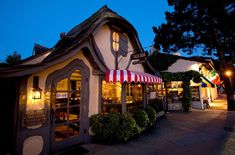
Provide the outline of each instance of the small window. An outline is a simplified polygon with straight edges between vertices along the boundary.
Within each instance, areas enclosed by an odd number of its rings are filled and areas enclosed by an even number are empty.
[[[127,56],[128,50],[128,39],[126,34],[122,34],[120,40],[120,54],[123,56]]]
[[[126,33],[121,33],[123,32],[117,31],[116,30],[112,32],[112,37],[111,35],[112,43],[112,51],[115,52],[119,52],[115,54],[118,54],[118,56],[122,56],[126,57],[128,52],[128,38]]]
[[[112,46],[114,51],[117,52],[119,51],[119,34],[117,32],[113,32],[112,37]]]

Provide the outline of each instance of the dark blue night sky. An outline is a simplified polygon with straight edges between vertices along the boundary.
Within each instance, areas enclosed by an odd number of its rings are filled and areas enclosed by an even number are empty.
[[[106,4],[113,10],[128,20],[136,28],[143,47],[151,46],[153,43],[154,34],[152,30],[152,26],[159,26],[160,24],[165,22],[165,17],[164,12],[172,9],[167,4],[167,0],[0,0],[0,35],[1,33],[0,42],[0,61],[4,60],[6,56],[16,51],[21,54],[23,58],[31,56],[34,43],[38,43],[47,47],[53,47],[59,39],[59,34],[62,32],[67,32],[94,13],[101,7]]]

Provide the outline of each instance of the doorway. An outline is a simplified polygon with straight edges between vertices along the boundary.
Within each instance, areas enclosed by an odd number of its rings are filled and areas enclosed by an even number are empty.
[[[89,142],[90,138],[88,131],[89,129],[89,118],[88,114],[89,110],[89,97],[90,69],[81,59],[75,59],[64,67],[49,74],[46,81],[46,88],[45,95],[50,94],[47,98],[46,96],[45,104],[50,106],[49,107],[50,114],[48,118],[50,120],[48,126],[48,136],[44,138],[47,139],[45,145],[50,147],[49,149],[51,154],[58,152],[77,144]]]
[[[87,93],[89,84],[89,80],[84,80],[87,79],[87,74],[78,69],[74,69],[60,76],[56,76],[57,78],[52,81],[51,94],[51,128],[50,132],[51,136],[51,149],[52,153],[57,152],[64,149],[69,147],[80,143],[85,142],[85,137],[88,133],[86,131],[88,127],[89,123],[88,114],[88,97],[89,93]]]

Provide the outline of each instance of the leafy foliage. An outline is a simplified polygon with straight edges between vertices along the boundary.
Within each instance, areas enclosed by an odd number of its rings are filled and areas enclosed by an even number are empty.
[[[157,114],[155,110],[151,107],[147,107],[145,110],[146,114],[147,113],[149,120],[149,126],[150,126],[154,125],[157,119]]]
[[[194,82],[200,83],[201,81],[201,74],[199,72],[192,70],[184,72],[182,72],[170,73],[172,72],[161,72],[161,76],[164,82],[167,82],[165,83],[172,81],[183,81],[184,83],[184,80],[189,80],[193,79],[196,81]]]
[[[135,119],[128,113],[126,113],[122,115],[119,120],[119,126],[115,135],[118,140],[121,141],[126,141],[138,133],[139,133],[139,128],[136,123]]]
[[[21,60],[21,55],[15,51],[14,53],[13,51],[13,54],[7,56],[5,62],[6,60],[6,63],[10,65],[14,65],[20,62]]]
[[[183,90],[182,105],[184,111],[187,112],[188,112],[191,105],[191,99],[192,101],[190,90],[190,80],[186,79],[188,80],[183,81],[183,86],[182,84]]]
[[[163,72],[162,71],[161,76],[164,82],[177,81],[183,81],[183,86],[182,84],[183,89],[183,93],[182,104],[183,110],[187,112],[189,109],[191,105],[191,101],[190,84],[190,80],[194,79],[193,80],[194,82],[199,83],[201,82],[201,75],[200,73],[196,71],[190,70],[191,71],[181,72],[174,73],[168,72]]]
[[[144,110],[140,109],[136,109],[138,110],[133,111],[133,117],[136,121],[138,125],[141,129],[142,131],[146,129],[144,128],[146,128],[148,123],[149,123],[149,119],[147,114]]]
[[[156,120],[157,117],[156,112],[153,108],[149,107],[145,109],[145,111],[141,109],[137,109],[131,114],[127,112],[122,115],[118,113],[100,114],[96,114],[92,116],[91,115],[90,122],[91,129],[95,134],[95,136],[99,141],[104,142],[110,142],[121,141],[123,142],[129,140],[129,139],[145,130],[146,128],[151,126],[155,124]]]
[[[164,51],[169,52],[175,52],[181,49],[189,54],[193,53],[193,48],[203,45],[204,51],[208,54],[216,53],[216,50],[221,49],[224,51],[234,51],[235,47],[235,24],[230,22],[235,19],[235,5],[233,0],[227,0],[221,1],[209,0],[205,1],[201,0],[192,0],[188,1],[180,0],[168,0],[168,4],[174,7],[174,12],[165,12],[167,23],[162,25],[158,27],[154,27],[153,29],[156,35],[155,38],[155,43],[156,47],[162,47]]]
[[[210,55],[213,54],[218,56],[220,63],[220,69],[222,73],[226,69],[233,68],[232,63],[227,63],[225,58],[225,54],[233,55],[235,47],[235,22],[230,22],[235,20],[235,5],[234,0],[205,0],[207,1],[199,0],[192,0],[188,1],[182,0],[168,0],[168,4],[174,7],[174,11],[165,13],[167,23],[162,25],[158,27],[152,27],[155,34],[154,43],[155,41],[155,48],[159,49],[162,48],[162,51],[167,53],[176,52],[180,50],[188,54],[192,54],[195,48],[203,48],[203,52]],[[229,110],[235,110],[235,101],[233,97],[233,93],[230,80],[226,76],[222,75],[224,78],[225,90],[227,97]]]
[[[119,114],[117,113],[111,113],[107,114],[99,114],[93,115],[90,119],[92,130],[95,134],[98,140],[105,141],[114,141],[115,139],[115,134],[119,125]]]
[[[152,55],[149,57],[149,61],[151,64],[151,65],[155,67],[155,69],[160,71],[167,70],[169,66],[170,66],[174,63],[179,59],[177,56],[173,55],[170,56],[166,54],[165,55],[161,54],[156,54],[158,55]]]
[[[153,99],[149,100],[149,101],[148,105],[153,108],[156,112],[163,111],[164,110],[163,105],[163,100],[161,99],[155,98],[157,99]]]

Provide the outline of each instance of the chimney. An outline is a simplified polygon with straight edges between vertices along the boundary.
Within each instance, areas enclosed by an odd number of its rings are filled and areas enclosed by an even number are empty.
[[[65,32],[61,32],[60,35],[60,39],[64,39],[66,34]]]

